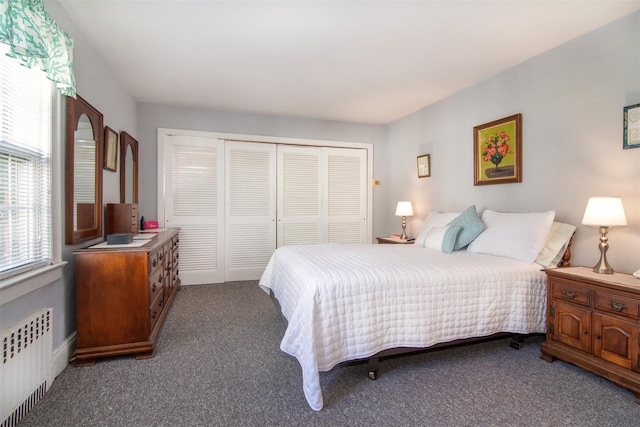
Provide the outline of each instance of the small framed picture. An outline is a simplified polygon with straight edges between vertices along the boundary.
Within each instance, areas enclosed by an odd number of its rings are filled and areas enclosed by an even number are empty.
[[[430,156],[431,155],[427,154],[426,155],[422,155],[417,157],[417,162],[418,178],[430,177]]]
[[[517,114],[474,127],[474,185],[480,185],[510,183],[518,183],[522,181],[522,124],[521,114]]]
[[[109,127],[105,125],[104,132],[105,132],[104,139],[104,155],[103,168],[115,172],[117,169],[118,139],[118,133]]]
[[[640,147],[640,104],[631,105],[624,108],[623,121],[623,129],[624,133],[623,142],[623,149],[636,148]]]

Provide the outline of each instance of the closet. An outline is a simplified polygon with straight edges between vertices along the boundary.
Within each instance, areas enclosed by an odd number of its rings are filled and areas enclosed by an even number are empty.
[[[276,248],[284,245],[326,243],[366,243],[370,241],[368,178],[368,150],[364,148],[348,148],[314,145],[294,145],[289,143],[241,141],[214,136],[159,133],[158,213],[164,227],[180,227],[181,245],[180,275],[183,285],[217,283],[240,280],[254,280],[259,278]]]

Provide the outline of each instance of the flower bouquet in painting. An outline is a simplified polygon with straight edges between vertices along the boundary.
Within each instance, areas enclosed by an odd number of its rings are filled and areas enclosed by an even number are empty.
[[[494,177],[501,176],[501,170],[499,169],[499,165],[508,154],[513,155],[513,151],[509,151],[509,146],[510,136],[504,131],[499,132],[501,133],[496,132],[488,137],[483,148],[483,160],[486,162],[490,162],[496,167],[485,171],[487,177]],[[511,173],[513,169],[509,168]]]

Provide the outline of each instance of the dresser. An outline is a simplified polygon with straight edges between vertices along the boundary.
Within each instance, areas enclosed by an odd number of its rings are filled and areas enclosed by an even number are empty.
[[[610,274],[599,274],[586,267],[570,267],[545,270],[548,278],[547,285],[547,328],[546,341],[541,344],[542,359],[551,362],[555,358],[574,364],[597,375],[601,376],[633,392],[635,401],[640,404],[640,280],[631,275],[618,273]]]
[[[158,334],[180,286],[179,271],[179,229],[169,229],[148,236],[151,240],[139,247],[118,247],[102,244],[74,252],[75,264],[77,339],[75,358],[78,366],[95,364],[97,358],[127,354],[134,354],[138,359],[154,357]]]

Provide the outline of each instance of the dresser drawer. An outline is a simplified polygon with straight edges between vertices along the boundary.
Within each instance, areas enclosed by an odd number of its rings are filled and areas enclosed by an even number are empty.
[[[162,292],[163,285],[164,281],[164,273],[162,269],[158,269],[149,279],[149,302],[150,304],[156,299],[158,294]]]
[[[618,314],[618,315],[634,319],[640,319],[640,304],[639,300],[617,295],[613,293],[599,291],[595,291],[595,308],[606,312]]]
[[[164,306],[164,297],[161,291],[152,304],[149,308],[150,328],[149,330],[152,331],[160,316]]]
[[[149,274],[152,275],[159,269],[161,269],[162,265],[162,248],[159,249],[149,255]]]
[[[554,278],[551,281],[552,293],[553,298],[570,302],[586,306],[590,306],[590,294],[589,290],[576,285],[572,282]]]

